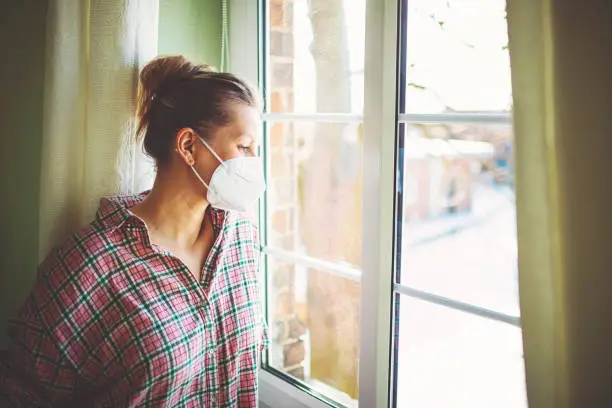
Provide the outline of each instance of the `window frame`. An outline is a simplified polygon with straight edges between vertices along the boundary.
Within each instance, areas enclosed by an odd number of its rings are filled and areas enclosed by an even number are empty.
[[[364,172],[363,197],[380,197],[380,200],[364,200],[364,210],[363,225],[364,239],[362,245],[364,252],[362,269],[359,278],[354,268],[337,266],[332,263],[307,257],[291,257],[295,262],[316,264],[332,274],[362,280],[362,321],[360,345],[360,363],[359,377],[361,406],[388,406],[390,393],[391,323],[393,250],[394,220],[393,214],[395,185],[394,180],[395,160],[383,160],[395,156],[395,138],[397,123],[395,98],[388,98],[388,93],[395,95],[396,84],[397,0],[386,0],[366,3],[366,40],[365,60],[366,68],[364,89],[366,94],[375,93],[376,97],[365,102],[363,115],[343,114],[263,114],[265,133],[268,121],[289,121],[340,122],[347,123],[364,122]],[[229,3],[230,29],[230,70],[253,83],[262,83],[264,73],[258,60],[269,38],[262,38],[259,23],[265,15],[265,1],[242,0]],[[288,382],[262,368],[260,372],[260,401],[265,406],[328,407],[330,403]],[[267,241],[268,222],[265,218],[265,202],[260,207],[260,225],[262,229],[262,243]],[[266,248],[263,252],[290,258],[289,254]],[[266,282],[267,269],[264,261],[263,275]],[[366,136],[388,134],[387,138]],[[265,283],[261,287],[267,298],[267,289]],[[384,79],[384,92],[380,85],[380,78]],[[381,60],[386,61],[383,65],[372,62]],[[263,153],[266,160],[266,147],[264,142]],[[377,274],[382,270],[390,272],[385,274]],[[387,53],[393,58],[382,58]],[[385,184],[378,182],[386,178]]]
[[[513,124],[512,116],[507,114],[477,114],[455,113],[423,114],[405,113],[399,91],[405,80],[400,74],[403,65],[402,22],[406,20],[406,0],[368,0],[366,4],[365,64],[364,81],[364,114],[294,113],[263,113],[263,131],[265,135],[269,123],[288,121],[296,122],[363,123],[363,187],[362,191],[363,217],[362,268],[360,269],[262,245],[262,290],[267,308],[267,255],[281,259],[315,267],[334,275],[361,282],[361,308],[359,388],[359,405],[366,407],[394,406],[396,358],[392,340],[396,337],[399,297],[407,296],[520,327],[520,318],[412,288],[396,280],[400,265],[401,251],[396,240],[401,223],[398,212],[401,207],[401,198],[396,196],[397,184],[402,178],[397,176],[400,127],[406,124]],[[266,0],[239,0],[229,2],[229,37],[230,71],[256,84],[266,84],[264,73],[269,31],[259,25],[266,17]],[[263,406],[327,407],[340,405],[284,375],[262,368],[260,372],[260,401]],[[268,242],[269,221],[266,217],[266,203],[263,199],[259,211],[262,244]],[[262,148],[266,169],[270,168],[270,157],[266,153],[267,145],[263,143]],[[266,89],[265,102],[269,100]]]
[[[266,0],[240,0],[229,2],[229,47],[230,63],[229,70],[254,84],[263,84],[265,74],[260,56],[264,54],[269,37],[260,24],[267,11],[265,7]],[[316,396],[302,387],[297,381],[292,382],[261,367],[259,374],[259,403],[264,407],[289,406],[299,408],[325,408],[332,404],[320,395]],[[259,211],[260,239],[263,243],[267,242],[267,235],[269,228],[269,222],[266,218],[267,209],[265,200],[260,200]],[[262,244],[262,268],[260,288],[265,300],[268,296],[267,277],[267,257]],[[262,134],[266,134],[269,121],[276,119],[271,115],[264,113]],[[269,157],[266,153],[266,143],[262,143],[260,153],[264,156],[266,170],[270,168]],[[268,318],[267,300],[265,301],[265,314]],[[267,360],[267,352],[264,356],[264,367]],[[268,101],[267,95],[264,95],[264,104]],[[261,32],[266,33],[266,38],[262,38]]]

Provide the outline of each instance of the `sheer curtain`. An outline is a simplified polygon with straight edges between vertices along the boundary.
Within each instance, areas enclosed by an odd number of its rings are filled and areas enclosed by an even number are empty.
[[[139,69],[157,53],[158,0],[51,0],[48,20],[44,113],[44,123],[40,209],[40,257],[44,257],[51,247],[70,233],[92,219],[101,196],[122,192],[139,191],[151,186],[154,171],[152,164],[144,158],[134,139],[134,117]]]

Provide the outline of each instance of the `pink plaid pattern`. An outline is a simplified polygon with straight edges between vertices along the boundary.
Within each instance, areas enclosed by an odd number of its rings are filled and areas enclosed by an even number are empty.
[[[36,284],[25,304],[12,321],[9,331],[11,347],[0,367],[0,406],[17,407],[257,407],[257,371],[260,351],[268,344],[267,333],[261,309],[257,277],[259,250],[256,226],[233,213],[211,209],[214,221],[215,242],[205,263],[202,281],[198,282],[180,260],[150,244],[145,225],[128,210],[145,197],[145,194],[102,199],[96,218],[90,225],[72,236],[65,244],[54,250],[40,266]]]

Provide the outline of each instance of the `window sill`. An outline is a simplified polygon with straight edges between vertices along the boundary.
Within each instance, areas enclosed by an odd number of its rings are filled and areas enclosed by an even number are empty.
[[[330,406],[293,385],[262,369],[259,372],[259,402],[261,408],[282,408],[286,407],[303,408],[329,408]]]

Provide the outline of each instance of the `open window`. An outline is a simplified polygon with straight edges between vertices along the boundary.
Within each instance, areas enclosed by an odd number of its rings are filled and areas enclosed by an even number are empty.
[[[261,207],[261,220],[267,316],[272,340],[262,375],[262,402],[271,406],[329,406],[526,407],[522,345],[518,301],[511,89],[504,0],[405,0],[373,2],[362,0],[262,0],[230,5],[231,70],[257,81],[265,95],[263,154],[265,158],[268,189]]]

